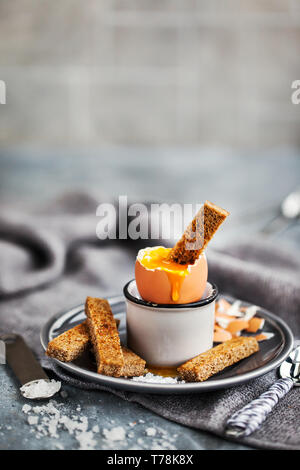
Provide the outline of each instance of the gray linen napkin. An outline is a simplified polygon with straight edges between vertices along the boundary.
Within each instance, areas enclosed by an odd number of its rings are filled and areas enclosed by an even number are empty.
[[[106,296],[120,293],[124,284],[133,277],[134,261],[138,245],[131,242],[106,241],[101,243],[96,237],[95,230],[98,220],[95,215],[97,202],[88,197],[74,194],[62,198],[38,213],[30,215],[8,211],[3,208],[0,223],[0,333],[15,332],[23,335],[42,362],[43,366],[55,372],[62,380],[81,388],[107,390],[129,401],[136,402],[169,419],[188,426],[212,432],[224,437],[224,425],[230,415],[263,392],[277,379],[276,370],[246,384],[225,390],[196,395],[174,396],[146,395],[118,391],[83,381],[68,374],[45,357],[39,342],[39,331],[48,318],[58,311],[63,310],[84,302],[86,296]],[[277,245],[273,245],[262,240],[255,240],[208,253],[210,278],[219,286],[220,290],[269,309],[285,319],[292,328],[296,338],[300,339],[300,254],[287,251]],[[254,447],[273,449],[300,449],[300,430],[299,389],[294,388],[276,407],[260,429],[248,437],[237,440]]]

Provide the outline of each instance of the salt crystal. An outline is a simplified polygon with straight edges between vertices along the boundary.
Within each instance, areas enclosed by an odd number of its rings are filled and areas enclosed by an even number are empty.
[[[52,400],[46,405],[31,407],[24,405],[22,409],[25,414],[31,413],[28,417],[28,422],[32,427],[29,432],[35,432],[35,437],[40,440],[42,437],[49,436],[55,438],[59,438],[59,430],[63,429],[67,430],[69,434],[74,436],[79,445],[80,450],[86,449],[87,450],[95,448],[96,442],[93,437],[98,426],[94,426],[93,430],[88,431],[88,420],[86,416],[74,417],[77,419],[72,419],[62,413],[59,409],[61,405]],[[64,449],[57,444],[55,447]],[[41,418],[39,424],[39,416]]]
[[[168,450],[176,450],[176,447],[169,442],[167,441],[162,441],[162,443],[163,449]]]
[[[30,425],[34,425],[38,423],[38,417],[36,416],[29,416],[28,418],[28,422]]]
[[[171,377],[164,377],[152,374],[153,373],[147,373],[146,375],[137,377],[133,377],[132,380],[136,382],[152,383],[167,384],[186,383],[183,381],[176,377],[175,378]]]
[[[92,429],[93,432],[98,433],[100,430],[98,425],[94,425]]]
[[[156,442],[154,446],[151,446],[151,450],[176,450],[176,447],[171,444],[170,443],[166,441],[162,441],[161,444],[161,445],[157,443]]]
[[[79,442],[79,446],[80,444],[79,450],[92,450],[96,444],[96,442],[93,438],[93,432],[91,431],[86,432],[76,433],[75,439]]]
[[[32,383],[24,384],[20,389],[23,396],[30,399],[41,398],[46,398],[52,396],[60,390],[61,386],[61,382],[56,381],[53,379],[49,381],[42,379]]]
[[[48,431],[51,437],[59,438],[57,437],[59,437],[57,433],[57,429],[59,421],[59,419],[58,417],[54,417],[50,419],[48,423]]]
[[[146,429],[146,435],[152,437],[156,435],[156,429],[152,427],[150,427]]]
[[[121,441],[125,439],[125,431],[123,427],[119,426],[118,426],[109,430],[107,429],[103,429],[103,434],[106,439],[110,441]]]
[[[32,407],[30,405],[26,404],[22,407],[22,411],[26,414],[30,411]]]

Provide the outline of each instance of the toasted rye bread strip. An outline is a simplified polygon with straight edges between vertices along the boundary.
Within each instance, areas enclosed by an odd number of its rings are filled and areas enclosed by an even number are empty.
[[[88,347],[89,341],[89,335],[87,327],[87,321],[85,320],[84,322],[63,333],[49,342],[46,352],[46,355],[59,360],[63,362],[69,362],[75,359],[82,354],[84,350]]]
[[[227,367],[251,355],[259,350],[259,346],[257,340],[253,337],[238,337],[225,342],[207,351],[179,366],[177,370],[181,378],[189,382],[201,382],[206,380],[211,376],[221,371]]]
[[[87,347],[91,344],[86,320],[84,322],[67,331],[55,338],[49,343],[46,351],[46,355],[64,362],[69,362],[74,360],[80,356]],[[137,355],[127,348],[122,346],[121,347],[124,359],[124,366],[122,370],[122,376],[130,377],[144,375],[146,362]],[[119,320],[116,318],[116,324],[119,325]]]
[[[122,351],[124,359],[125,364],[122,370],[121,376],[125,376],[130,377],[140,376],[144,374],[146,362],[133,352],[127,348],[123,346],[122,347]]]
[[[124,359],[120,344],[120,339],[114,318],[109,304],[106,299],[87,297],[86,301],[85,310],[87,317],[87,324],[96,359],[98,373],[110,376],[119,377],[121,376],[124,365]]]
[[[204,250],[211,239],[222,223],[230,213],[225,210],[206,200],[205,202],[185,231],[183,235],[170,252],[169,259],[179,264],[193,264]]]
[[[63,362],[70,362],[74,360],[82,354],[87,347],[91,344],[90,342],[89,333],[87,325],[87,320],[78,325],[63,333],[49,342],[47,349],[45,353],[48,356],[59,360]],[[119,319],[115,319],[117,327],[120,323]]]

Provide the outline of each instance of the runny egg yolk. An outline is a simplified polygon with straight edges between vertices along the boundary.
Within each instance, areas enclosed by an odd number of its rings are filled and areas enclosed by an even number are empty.
[[[142,265],[147,269],[165,271],[169,279],[171,286],[171,295],[174,302],[178,301],[180,294],[180,289],[185,277],[189,274],[188,265],[181,265],[167,259],[170,252],[172,248],[159,247],[156,249],[145,249],[143,258],[139,260]]]

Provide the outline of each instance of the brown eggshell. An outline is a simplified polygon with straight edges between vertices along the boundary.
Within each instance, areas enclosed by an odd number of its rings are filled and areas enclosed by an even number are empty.
[[[138,259],[136,260],[135,269],[135,277],[138,290],[142,298],[146,301],[161,304],[183,304],[198,301],[204,293],[206,287],[208,272],[207,260],[205,254],[202,254],[195,263],[196,264],[190,266],[190,271],[185,277],[182,282],[178,301],[174,302],[172,299],[172,287],[168,275],[165,271],[161,271],[157,269],[153,270],[149,270],[142,265]]]

